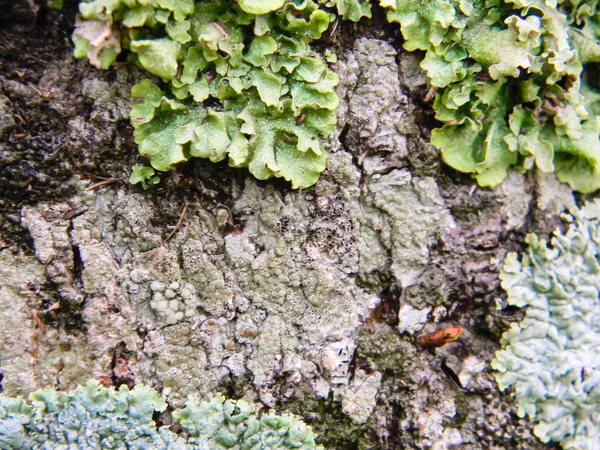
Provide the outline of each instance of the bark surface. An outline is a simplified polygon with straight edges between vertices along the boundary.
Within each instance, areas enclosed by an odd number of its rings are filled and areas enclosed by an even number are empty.
[[[0,32],[0,386],[5,395],[25,395],[43,386],[69,390],[93,377],[114,386],[144,383],[162,392],[171,406],[181,407],[190,396],[207,397],[217,392],[302,416],[319,433],[321,443],[329,449],[548,449],[532,435],[532,424],[518,417],[510,396],[499,392],[489,364],[509,323],[520,318],[518,311],[496,310],[504,297],[497,275],[507,252],[523,249],[523,236],[530,231],[546,233],[556,227],[558,214],[575,202],[570,190],[550,176],[512,173],[500,188],[479,189],[471,179],[443,166],[429,141],[433,113],[424,100],[428,88],[416,55],[403,52],[397,27],[387,24],[380,12],[362,24],[342,23],[323,45],[334,46],[339,60],[333,68],[340,77],[338,127],[330,141],[328,168],[315,187],[297,192],[281,181],[258,182],[244,171],[198,160],[162,177],[159,187],[145,192],[126,183],[132,164],[144,163],[137,153],[128,119],[130,86],[144,75],[124,61],[105,73],[73,59],[70,38],[78,2],[70,1],[60,13],[30,1],[2,2]],[[464,327],[460,341],[435,349],[419,348],[417,338],[445,327]],[[107,177],[115,182],[86,190]]]

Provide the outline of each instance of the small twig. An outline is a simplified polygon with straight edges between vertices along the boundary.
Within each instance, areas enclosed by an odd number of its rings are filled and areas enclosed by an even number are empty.
[[[47,308],[47,312],[52,312],[60,309],[60,302],[56,302],[51,305],[51,306]]]
[[[200,320],[198,320],[190,327],[191,331],[195,331],[201,324]]]
[[[424,98],[424,102],[427,103],[428,103],[434,98],[436,93],[436,89],[434,87],[430,87],[426,94]]]
[[[41,320],[37,311],[38,310],[33,309],[29,310],[31,311],[33,318],[35,322],[42,334],[45,334],[46,330],[45,326]]]
[[[62,214],[62,219],[66,220],[70,220],[75,218],[85,213],[88,209],[81,210],[79,211],[71,209],[69,209]]]
[[[330,41],[334,41],[335,39],[335,34],[337,30],[339,24],[339,20],[335,20],[334,24],[328,38]]]
[[[104,180],[91,185],[84,190],[88,191],[96,189],[106,185],[112,184],[121,181],[121,179],[117,178],[111,178]]]
[[[221,24],[217,22],[213,22],[212,24],[222,33],[225,38],[229,38],[229,34],[225,28]]]
[[[177,223],[173,228],[171,233],[169,235],[163,242],[166,242],[171,239],[172,236],[180,229],[183,222],[183,220],[188,208],[188,204],[185,204],[182,212]]]
[[[28,179],[19,184],[19,186],[20,188],[24,188],[31,184],[33,182],[33,178],[29,177]]]

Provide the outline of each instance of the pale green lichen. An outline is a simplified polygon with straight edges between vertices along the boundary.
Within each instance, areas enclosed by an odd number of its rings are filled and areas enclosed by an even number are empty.
[[[152,185],[156,184],[160,182],[160,178],[155,175],[155,170],[151,167],[140,165],[134,165],[132,168],[132,172],[129,179],[129,183],[134,184],[140,184],[144,189],[148,189]]]
[[[388,20],[400,23],[407,51],[424,50],[426,54],[421,66],[429,75],[431,87],[438,89],[434,106],[437,119],[445,124],[442,128],[433,130],[432,143],[441,150],[444,161],[459,171],[472,173],[481,186],[496,186],[505,179],[508,168],[512,166],[524,171],[535,166],[545,172],[555,171],[560,180],[581,192],[591,192],[600,188],[600,151],[597,86],[592,79],[584,76],[584,65],[600,62],[600,31],[598,2],[563,1],[558,3],[539,0],[514,0],[503,2],[496,0],[432,0],[425,2],[402,0],[379,0],[382,6],[388,8]]]
[[[508,304],[527,308],[523,321],[513,325],[502,337],[503,350],[497,352],[491,367],[497,370],[496,376],[500,389],[513,388],[520,416],[528,416],[537,423],[534,432],[544,442],[559,441],[564,449],[596,450],[600,441],[600,318],[600,201],[595,201],[578,210],[573,210],[567,218],[571,223],[567,232],[555,231],[551,246],[531,233],[526,240],[530,246],[520,263],[514,253],[508,256],[501,274],[502,286],[508,293]]]
[[[368,1],[360,0],[330,0],[325,4],[329,7],[335,6],[339,15],[346,20],[350,20],[354,22],[357,22],[364,17],[368,18],[372,18],[371,5]]]
[[[246,167],[259,179],[282,177],[291,182],[294,189],[313,185],[325,167],[326,154],[321,140],[328,137],[336,123],[335,113],[339,100],[334,90],[339,78],[328,69],[323,57],[310,49],[310,42],[321,37],[333,18],[312,0],[296,3],[253,1],[234,2],[222,1],[195,3],[190,0],[177,2],[154,0],[95,0],[79,4],[81,17],[73,36],[76,57],[86,57],[98,68],[109,68],[123,46],[129,49],[131,58],[146,71],[161,78],[169,86],[163,90],[147,79],[133,87],[131,118],[140,152],[156,170],[166,171],[193,157],[207,158],[214,162],[227,159],[232,167]]]
[[[94,380],[68,394],[51,390],[40,390],[31,394],[29,404],[20,398],[0,397],[0,449],[34,449],[85,448],[199,450],[208,449],[215,450],[236,448],[240,449],[259,450],[269,448],[319,450],[321,446],[316,445],[311,428],[292,415],[277,415],[272,411],[259,417],[254,412],[255,406],[240,400],[226,400],[221,394],[208,401],[189,400],[184,409],[173,412],[173,416],[187,429],[189,436],[187,440],[172,432],[167,425],[158,427],[153,418],[154,413],[164,411],[167,405],[161,395],[147,386],[138,385],[132,391],[123,385],[119,390],[102,387]]]
[[[78,388],[70,394],[63,393],[52,390],[40,390],[31,394],[29,404],[22,399],[0,396],[0,447],[4,449],[66,448],[74,446],[81,448],[153,448],[161,449],[176,448],[181,449],[185,448],[185,442],[165,427],[157,428],[152,418],[155,411],[161,412],[165,410],[167,405],[159,394],[146,386],[138,386],[131,391],[124,386],[118,391],[100,387],[96,381],[89,381],[86,386]]]
[[[323,450],[323,447],[316,445],[311,427],[291,415],[277,415],[272,411],[259,417],[254,414],[254,406],[243,401],[226,400],[221,396],[217,396],[209,402],[188,402],[184,409],[173,413],[173,417],[178,420],[190,433],[189,443],[191,448],[206,449],[236,448],[254,450],[274,448],[287,449]]]
[[[253,0],[208,2],[152,0],[91,0],[80,4],[81,17],[73,34],[76,58],[88,57],[93,66],[107,69],[125,46],[134,62],[169,85],[163,90],[147,79],[134,88],[132,118],[137,143],[154,168],[163,172],[195,156],[216,162],[227,159],[232,167],[247,167],[256,178],[284,177],[297,189],[314,184],[325,167],[325,152],[322,143],[335,126],[338,101],[334,88],[339,80],[326,66],[324,58],[309,49],[312,41],[321,37],[335,17],[314,1]],[[584,66],[600,62],[600,26],[597,1],[590,4],[577,1],[548,2],[541,0],[434,0],[423,2],[404,0],[380,0],[390,22],[400,23],[407,51],[420,50],[427,52],[421,64],[437,92],[434,108],[443,128],[433,130],[432,143],[441,150],[444,161],[455,169],[472,174],[481,186],[496,186],[505,179],[509,166],[523,171],[535,167],[546,172],[556,171],[559,179],[582,193],[600,189],[600,128],[596,103],[599,97],[592,77],[584,77]],[[335,9],[342,18],[355,21],[372,16],[370,3],[357,0],[331,0],[320,3]]]

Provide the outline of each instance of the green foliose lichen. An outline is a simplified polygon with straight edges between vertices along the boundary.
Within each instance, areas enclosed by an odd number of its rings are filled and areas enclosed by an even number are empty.
[[[380,4],[388,10],[388,20],[400,23],[407,51],[422,50],[427,52],[421,66],[428,74],[431,86],[437,90],[434,106],[436,118],[445,124],[432,132],[432,143],[441,150],[443,160],[457,170],[472,174],[481,186],[496,186],[504,180],[509,167],[525,170],[535,166],[545,172],[555,171],[559,179],[580,192],[591,192],[600,188],[600,151],[597,83],[592,76],[587,77],[584,68],[600,62],[600,11],[598,2],[526,0],[431,0],[424,2],[405,0],[380,0]]]
[[[219,394],[209,401],[189,401],[184,409],[176,411],[172,414],[189,433],[189,438],[185,439],[172,432],[168,426],[158,426],[153,419],[154,412],[163,412],[167,406],[162,396],[149,387],[138,385],[132,390],[122,386],[119,390],[102,387],[93,380],[69,394],[51,390],[40,390],[31,394],[29,403],[20,398],[0,397],[0,449],[42,449],[88,448],[179,450],[204,449],[218,450],[233,449],[260,450],[270,448],[310,450],[322,450],[321,446],[315,445],[315,438],[310,427],[292,415],[277,415],[272,412],[258,416],[254,414],[255,406],[243,401],[227,400]]]
[[[140,165],[134,165],[132,168],[132,172],[128,180],[131,185],[139,184],[146,190],[152,185],[156,184],[160,182],[160,178],[155,175],[155,170],[151,167]]]
[[[155,170],[166,171],[193,157],[207,158],[214,162],[227,159],[231,167],[247,167],[258,180],[281,177],[291,182],[293,188],[303,188],[314,184],[325,167],[326,156],[323,141],[332,131],[336,123],[336,111],[339,101],[334,89],[338,82],[337,76],[329,70],[323,57],[311,50],[310,43],[321,36],[333,19],[333,15],[324,11],[312,0],[292,2],[245,0],[238,3],[222,0],[204,2],[155,0],[96,0],[80,4],[81,18],[73,35],[76,57],[88,57],[91,63],[100,68],[109,68],[123,47],[130,49],[130,59],[151,74],[161,78],[166,85],[163,89],[150,80],[145,80],[133,87],[131,119],[140,153],[147,158]]]
[[[501,390],[512,387],[520,417],[527,416],[537,423],[533,432],[544,442],[559,441],[564,449],[596,450],[600,441],[600,313],[600,201],[594,201],[564,217],[571,223],[567,232],[555,231],[550,246],[531,233],[526,240],[529,246],[520,263],[514,253],[508,255],[501,274],[502,286],[507,292],[509,305],[527,307],[524,319],[519,323],[513,323],[501,340],[503,349],[497,352],[492,366],[496,371],[496,379]]]
[[[337,76],[328,70],[324,57],[312,51],[309,44],[322,36],[336,16],[321,8],[335,8],[343,19],[355,21],[371,16],[371,4],[362,0],[297,1],[287,0],[214,0],[206,2],[159,0],[91,0],[80,4],[81,15],[73,36],[76,57],[87,57],[94,66],[105,69],[114,62],[124,46],[135,63],[167,84],[162,89],[147,79],[134,88],[132,118],[137,143],[154,168],[163,172],[193,157],[207,158],[214,162],[226,159],[232,167],[246,167],[259,179],[282,176],[298,189],[314,184],[325,167],[324,142],[336,124]],[[600,188],[600,129],[597,82],[584,69],[600,62],[600,19],[599,2],[526,0],[380,0],[390,22],[399,22],[407,50],[425,50],[422,66],[437,91],[434,106],[436,118],[445,125],[432,132],[432,143],[441,150],[443,160],[457,170],[472,174],[483,187],[501,184],[511,166],[523,171],[535,167],[545,172],[555,171],[559,179],[578,191],[588,193]]]

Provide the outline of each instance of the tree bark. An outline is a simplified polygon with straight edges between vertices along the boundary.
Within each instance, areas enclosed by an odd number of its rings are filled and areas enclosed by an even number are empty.
[[[130,86],[145,75],[124,61],[105,73],[73,59],[70,38],[78,2],[70,1],[60,13],[28,0],[4,6],[0,35],[0,213],[0,384],[5,395],[26,395],[38,388],[69,390],[93,377],[117,386],[144,383],[162,392],[171,406],[181,407],[190,396],[208,397],[217,392],[302,416],[320,436],[320,443],[331,449],[546,449],[532,434],[532,424],[518,417],[510,395],[499,392],[489,364],[509,323],[519,317],[495,309],[504,296],[497,277],[506,252],[522,250],[525,232],[549,232],[557,224],[557,215],[574,202],[571,192],[550,176],[512,172],[501,188],[480,189],[473,180],[444,166],[428,139],[435,123],[425,98],[428,82],[418,66],[419,56],[402,51],[398,27],[386,23],[381,12],[362,24],[342,23],[326,43],[334,47],[339,59],[332,69],[340,76],[338,126],[330,140],[327,171],[313,188],[296,192],[282,181],[258,181],[243,170],[198,160],[164,175],[159,186],[145,192],[126,183],[132,164],[143,162],[136,149],[128,119]],[[419,337],[447,327],[463,327],[459,341],[427,350],[416,344]],[[86,189],[105,178],[119,179],[93,189]]]

